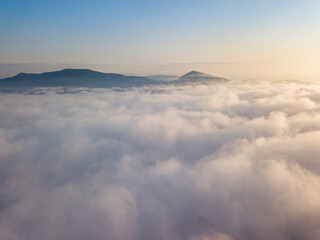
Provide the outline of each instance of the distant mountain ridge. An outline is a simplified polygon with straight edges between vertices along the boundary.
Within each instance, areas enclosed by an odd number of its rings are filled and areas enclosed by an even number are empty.
[[[209,78],[213,77],[211,75],[196,71],[193,71],[189,72],[186,74],[180,77],[182,79],[188,79],[197,77],[198,78]]]
[[[65,69],[60,71],[48,72],[38,74],[28,73],[20,73],[12,77],[0,80],[0,87],[54,87],[58,86],[67,87],[129,87],[145,85],[152,84],[158,84],[158,82],[154,80],[145,77],[129,76],[113,73],[104,73],[91,70],[87,69]]]
[[[62,77],[75,77],[79,78],[86,77],[103,77],[107,75],[115,77],[120,77],[124,76],[124,75],[112,73],[104,73],[88,69],[65,69],[63,70],[50,72],[46,72],[37,74],[31,73],[20,73],[14,76],[13,78],[21,78],[30,77],[34,78],[39,77],[44,78],[54,78],[56,79]]]
[[[148,77],[130,76],[114,73],[106,73],[95,71],[88,69],[65,69],[63,70],[36,74],[34,73],[20,73],[14,76],[0,80],[0,89],[11,89],[45,87],[75,87],[98,88],[108,88],[117,87],[122,88],[133,87],[137,87],[149,85],[164,84],[208,84],[214,82],[224,82],[229,80],[223,78],[195,71],[192,71],[180,77],[172,75],[156,75]]]
[[[201,82],[201,83],[214,81],[217,82],[225,82],[230,80],[224,78],[208,74],[196,71],[192,71],[180,77],[176,82],[182,83],[186,83],[191,82],[196,83]]]
[[[179,79],[179,76],[175,75],[149,75],[151,76],[146,76],[146,77],[151,79],[153,80],[162,81],[171,82]]]

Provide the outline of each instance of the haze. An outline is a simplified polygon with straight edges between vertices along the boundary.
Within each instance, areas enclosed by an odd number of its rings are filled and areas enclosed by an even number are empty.
[[[222,1],[203,0],[199,1],[130,1],[126,0],[122,1],[77,1],[3,0],[0,4],[0,78],[11,76],[21,72],[39,72],[56,70],[67,67],[86,68],[108,72],[140,75],[161,74],[176,74],[181,75],[193,69],[234,79],[252,79],[265,80],[286,79],[319,80],[320,72],[320,14],[319,1],[315,0],[251,1],[247,0],[241,1],[232,0]]]

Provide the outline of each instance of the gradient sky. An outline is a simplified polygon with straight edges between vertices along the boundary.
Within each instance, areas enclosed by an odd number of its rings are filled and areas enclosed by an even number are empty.
[[[257,79],[285,79],[289,78],[311,80],[320,80],[320,1],[316,0],[219,0],[168,1],[124,0],[105,1],[99,0],[71,0],[67,1],[57,0],[0,0],[0,77],[10,76],[22,71],[33,72],[56,70],[66,67],[85,67],[103,71],[142,75],[146,74],[182,74],[193,69],[236,79],[252,78]]]

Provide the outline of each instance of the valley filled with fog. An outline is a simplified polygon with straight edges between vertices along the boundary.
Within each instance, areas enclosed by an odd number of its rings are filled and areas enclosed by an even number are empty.
[[[295,81],[279,82],[231,81],[219,84],[176,85],[170,84],[146,86],[121,89],[85,88],[40,88],[20,93],[0,93],[0,235],[2,239],[51,240],[61,239],[80,240],[103,240],[151,240],[251,240],[320,239],[320,84]]]

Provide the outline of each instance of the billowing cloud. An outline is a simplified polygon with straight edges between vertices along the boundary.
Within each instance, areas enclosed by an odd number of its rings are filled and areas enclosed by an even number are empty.
[[[40,89],[29,94],[0,94],[0,238],[4,240],[105,239],[126,240],[155,239],[172,240],[265,240],[306,239],[315,240],[320,238],[320,85],[294,82],[289,83],[251,82],[232,82],[227,84],[204,86],[161,86],[131,89],[124,91],[101,89],[75,89],[61,95],[61,89]]]

